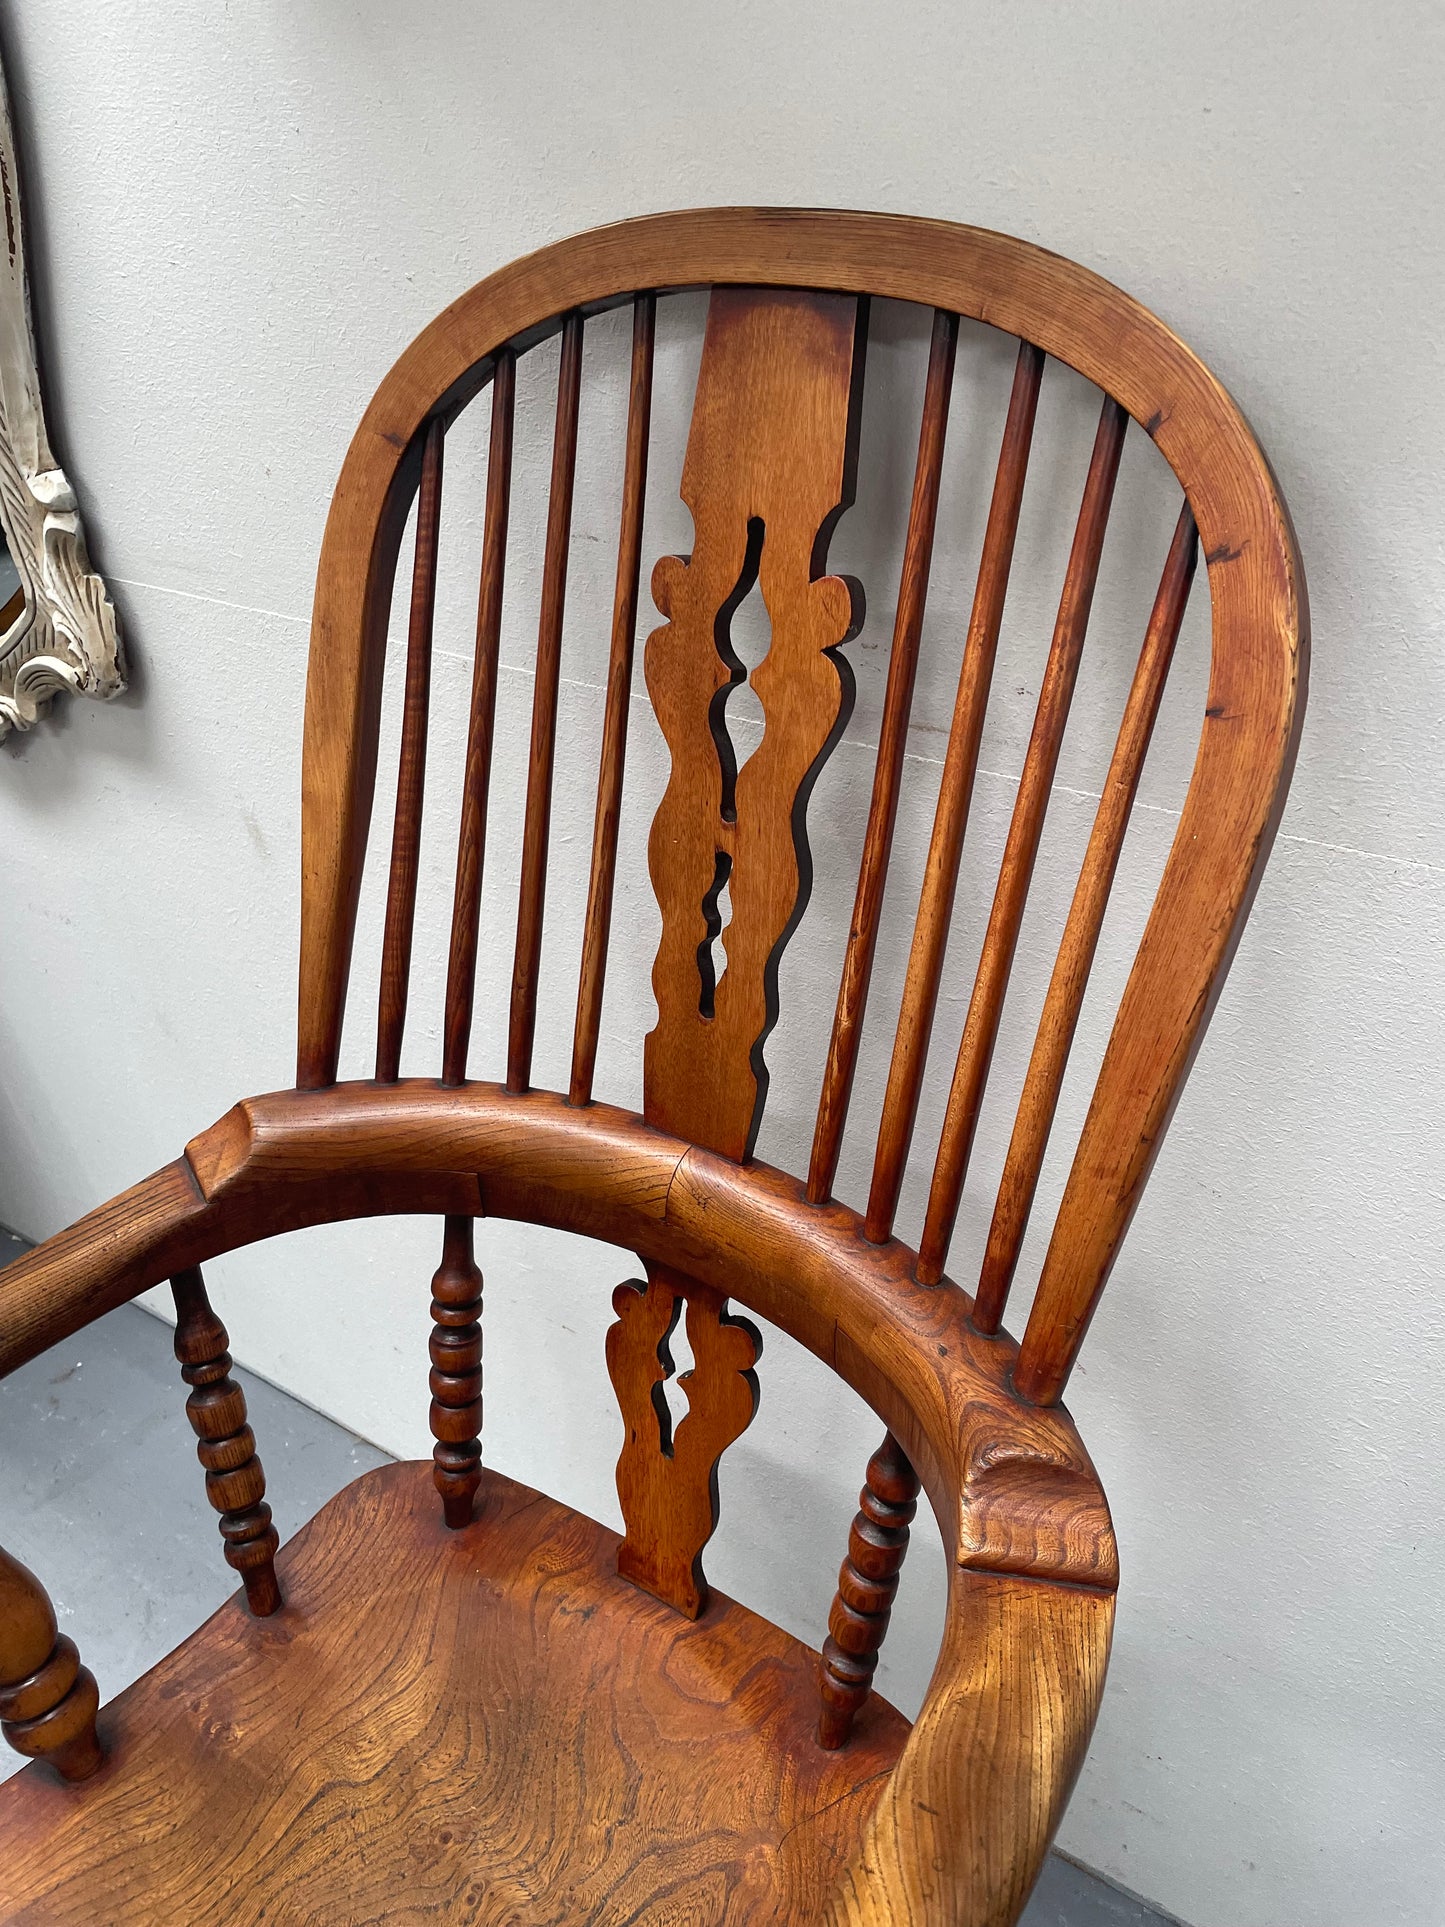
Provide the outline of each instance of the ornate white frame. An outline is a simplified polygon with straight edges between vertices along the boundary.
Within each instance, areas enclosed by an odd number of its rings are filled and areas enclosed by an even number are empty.
[[[0,205],[4,225],[0,240],[0,521],[26,597],[23,612],[0,638],[0,736],[30,728],[61,689],[97,698],[111,698],[125,689],[125,666],[116,613],[102,578],[92,570],[73,489],[51,452],[42,408],[25,264],[17,164],[7,88],[0,71]]]

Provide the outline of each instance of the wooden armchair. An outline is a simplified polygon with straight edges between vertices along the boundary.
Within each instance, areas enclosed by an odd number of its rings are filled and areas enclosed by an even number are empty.
[[[1298,552],[1269,466],[1223,387],[1157,319],[1095,275],[1014,239],[939,222],[837,213],[726,209],[636,220],[554,245],[491,276],[427,327],[382,384],[351,445],[329,515],[319,571],[306,705],[299,1048],[295,1088],[241,1102],[166,1167],[0,1274],[0,1368],[10,1370],[160,1280],[172,1280],[189,1412],[240,1595],[106,1709],[34,1576],[0,1554],[0,1707],[8,1740],[37,1762],[0,1791],[0,1918],[30,1922],[1014,1922],[1025,1902],[1080,1766],[1104,1685],[1117,1572],[1108,1508],[1061,1396],[1237,941],[1281,809],[1302,710],[1308,622]],[[430,1353],[435,1467],[401,1464],[360,1478],[279,1552],[255,1444],[199,1267],[216,1254],[302,1225],[400,1211],[444,1218]],[[807,797],[849,711],[857,585],[825,572],[829,534],[852,498],[870,295],[932,310],[930,359],[875,777],[807,1176],[754,1160],[781,957],[808,898]],[[1121,449],[1131,417],[1162,451],[1184,495],[1036,1036],[974,1296],[943,1274],[1081,651]],[[1103,408],[957,1063],[918,1251],[891,1235],[929,1044],[1041,382],[1051,356],[1099,386]],[[832,1197],[880,925],[929,574],[959,317],[985,322],[1020,343],[864,1213]],[[560,1226],[635,1250],[646,1277],[618,1287],[606,1358],[626,1430],[618,1471],[624,1538],[482,1467],[478,1217]],[[717,1461],[755,1412],[757,1333],[731,1300],[786,1330],[860,1393],[888,1429],[870,1465],[821,1656],[706,1586],[700,1556],[717,1520]],[[609,673],[598,787],[569,1089],[533,1089],[533,1052],[584,333],[589,316],[630,303],[633,366]],[[685,288],[712,289],[681,490],[696,527],[693,554],[657,563],[645,684],[672,758],[648,853],[662,923],[640,1117],[593,1096],[618,843],[659,303]],[[1198,751],[1177,833],[1114,1023],[1020,1344],[1000,1328],[1106,903],[1200,546],[1212,596],[1212,668]],[[468,1076],[506,552],[517,358],[560,330],[561,346],[505,1081]],[[417,890],[444,442],[455,416],[489,387],[491,419],[476,647],[439,1079],[399,1078]],[[386,635],[399,551],[418,503],[374,1079],[338,1083],[338,1055],[378,755]],[[913,1726],[869,1691],[921,1483],[951,1559],[945,1631],[925,1705]],[[766,727],[739,770],[723,708],[745,672],[728,636],[733,610],[760,583],[772,641],[752,679]],[[661,1389],[682,1315],[695,1363],[675,1433]],[[727,889],[726,970],[713,961]]]

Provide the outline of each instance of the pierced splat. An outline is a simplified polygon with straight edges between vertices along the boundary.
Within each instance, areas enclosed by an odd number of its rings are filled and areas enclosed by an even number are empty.
[[[862,593],[856,582],[823,574],[830,532],[853,494],[867,304],[850,295],[719,287],[711,301],[681,490],[696,528],[692,555],[664,557],[653,572],[653,598],[668,622],[648,639],[645,662],[648,688],[672,757],[669,784],[652,826],[648,861],[664,925],[652,976],[660,1017],[644,1048],[644,1110],[649,1121],[732,1158],[751,1151],[767,1089],[762,1047],[777,1015],[777,971],[782,951],[805,906],[811,879],[804,815],[811,787],[852,708],[852,674],[838,651],[862,622]],[[756,581],[772,628],[768,653],[749,679],[764,713],[763,737],[740,771],[726,724],[727,697],[747,673],[730,641],[730,622]],[[724,971],[718,971],[719,895],[726,889],[731,907]]]
[[[625,1439],[617,1470],[617,1484],[626,1530],[617,1565],[622,1575],[695,1619],[708,1600],[700,1556],[718,1519],[717,1465],[723,1451],[746,1429],[756,1410],[758,1390],[754,1367],[761,1353],[761,1336],[749,1321],[728,1312],[724,1297],[662,1266],[649,1264],[647,1284],[633,1280],[618,1287],[612,1299],[619,1318],[606,1335],[607,1364],[625,1423]],[[687,1337],[696,1363],[676,1381],[687,1397],[688,1411],[674,1429],[664,1387],[675,1369],[668,1343],[685,1308]]]

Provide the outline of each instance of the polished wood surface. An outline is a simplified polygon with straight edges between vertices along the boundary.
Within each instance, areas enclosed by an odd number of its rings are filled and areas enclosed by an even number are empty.
[[[993,1575],[958,1576],[938,1665],[949,1686],[928,1696],[898,1767],[886,1783],[857,1856],[823,1910],[824,1927],[954,1927],[1014,1927],[1083,1763],[1109,1655],[1113,1601],[1100,1593]]]
[[[731,1298],[787,1332],[832,1368],[877,1411],[915,1465],[959,1565],[1112,1588],[1118,1564],[1105,1501],[1067,1410],[1023,1402],[1013,1385],[1019,1350],[1008,1334],[978,1334],[967,1294],[948,1281],[932,1289],[916,1283],[914,1254],[899,1241],[875,1247],[862,1237],[862,1218],[840,1203],[811,1207],[799,1180],[756,1162],[747,1168],[655,1129],[636,1116],[597,1102],[583,1110],[540,1090],[521,1098],[475,1082],[455,1092],[429,1079],[345,1085],[318,1092],[289,1091],[244,1101],[187,1147],[182,1193],[169,1166],[137,1191],[147,1204],[145,1245],[119,1244],[108,1208],[0,1270],[0,1371],[7,1371],[175,1269],[284,1229],[376,1212],[453,1211],[542,1223],[635,1251]]]
[[[374,769],[377,682],[399,529],[417,481],[407,455],[424,420],[477,394],[509,355],[559,328],[563,315],[632,301],[637,289],[738,284],[860,292],[985,321],[1074,368],[1112,397],[1150,436],[1185,488],[1209,571],[1213,636],[1210,683],[1193,776],[1153,909],[1119,1011],[1045,1259],[1035,1395],[1059,1397],[1075,1348],[1110,1271],[1225,974],[1278,822],[1303,712],[1308,622],[1303,575],[1286,508],[1249,427],[1217,379],[1159,319],[1090,271],[1006,235],[909,217],[767,209],[724,209],[646,218],[577,237],[512,264],[460,299],[417,339],[382,385],[353,442],[328,517],[313,625],[303,803],[303,910],[299,1082],[315,1086],[334,1077]]]
[[[265,1496],[265,1477],[249,1422],[244,1392],[230,1375],[232,1363],[227,1330],[210,1305],[199,1266],[179,1272],[171,1282],[177,1317],[174,1351],[190,1390],[185,1411],[198,1440],[197,1455],[205,1471],[207,1497],[219,1515],[226,1562],[241,1576],[250,1610],[260,1618],[275,1613],[281,1602],[273,1558],[280,1543]]]
[[[808,1190],[811,1202],[820,1203],[831,1195],[855,1073],[892,846],[930,572],[958,331],[957,316],[940,311],[934,318],[920,434],[872,794],[831,1039],[825,1065],[810,1162]]]
[[[879,1243],[891,1234],[918,1109],[944,963],[959,868],[1011,566],[1045,358],[1029,343],[1020,347],[986,530],[906,975],[880,1124],[866,1218],[866,1236]]]
[[[419,869],[427,748],[445,428],[440,418],[432,420],[426,431],[418,502],[396,807],[386,909],[379,1002],[376,1074],[379,1081],[392,1081],[398,1076],[408,1000]]]
[[[563,624],[575,479],[582,368],[583,320],[575,311],[563,326],[536,663],[507,1059],[507,1087],[518,1093],[530,1088],[546,889]]]
[[[1011,1918],[997,1907],[1022,1903],[1060,1814],[1098,1708],[1117,1571],[1107,1506],[1066,1412],[1022,1403],[1011,1388],[1018,1351],[1004,1335],[986,1339],[972,1328],[967,1297],[954,1286],[919,1287],[906,1248],[866,1244],[858,1216],[840,1205],[809,1207],[799,1181],[703,1152],[600,1103],[579,1111],[559,1096],[512,1097],[494,1085],[453,1092],[421,1080],[280,1094],[240,1106],[189,1148],[187,1163],[210,1217],[185,1221],[187,1236],[216,1245],[249,1240],[274,1219],[347,1212],[346,1181],[420,1189],[439,1165],[479,1172],[488,1215],[527,1217],[638,1250],[742,1301],[830,1362],[879,1413],[918,1471],[938,1519],[952,1576],[943,1650],[920,1721],[896,1772],[887,1828],[849,1875],[850,1918],[886,1920],[896,1893],[915,1906],[914,1850],[932,1855],[932,1914],[921,1900],[910,1918],[970,1922]],[[0,1314],[16,1310],[56,1280],[41,1248],[0,1273]],[[109,1291],[104,1230],[68,1245],[69,1286]],[[18,1288],[7,1298],[6,1281],[21,1266]]]
[[[976,1298],[974,1320],[981,1330],[994,1331],[1000,1324],[1031,1207],[1073,1037],[1121,849],[1195,571],[1198,541],[1188,505],[1181,511],[1146,634],[1046,998],[1001,1181]]]
[[[502,1849],[488,1818],[486,1877],[438,1818],[430,1918],[821,1919],[1008,1927],[1057,1827],[1100,1703],[1118,1568],[1107,1504],[1068,1413],[1058,1402],[1215,1000],[1278,821],[1302,715],[1307,636],[1303,579],[1289,521],[1264,455],[1216,378],[1155,317],[1087,271],[1002,235],[905,218],[744,209],[655,217],[572,239],[504,269],[447,309],[386,377],[350,448],[326,524],[312,635],[303,775],[303,902],[296,1089],[245,1101],[193,1141],[183,1157],[0,1273],[0,1371],[166,1276],[306,1224],[382,1213],[434,1213],[447,1220],[432,1303],[433,1477],[414,1471],[399,1513],[365,1482],[328,1514],[314,1545],[322,1573],[341,1574],[328,1627],[288,1603],[268,1621],[244,1622],[233,1606],[121,1704],[163,1706],[92,1782],[95,1805],[51,1786],[43,1825],[77,1844],[23,1878],[73,1880],[76,1912],[92,1919],[98,1852],[114,1871],[117,1810],[145,1814],[151,1787],[198,1814],[125,1876],[164,1887],[183,1862],[241,1867],[240,1894],[376,1898],[368,1918],[409,1918],[426,1817],[465,1809],[469,1789],[507,1788]],[[828,538],[851,498],[872,297],[916,302],[934,314],[899,608],[832,1043],[807,1183],[752,1157],[766,1090],[779,961],[809,895],[807,798],[852,691],[845,645],[861,614],[861,591],[825,570]],[[1043,1012],[976,1302],[947,1276],[950,1239],[1083,643],[1116,473],[1130,420],[1161,450],[1185,497]],[[742,1610],[707,1596],[702,1551],[716,1522],[718,1456],[753,1416],[756,1335],[734,1304],[794,1336],[856,1391],[889,1429],[870,1470],[822,1663],[768,1628],[765,1662],[750,1632],[700,1698],[691,1692],[693,1642]],[[950,1098],[920,1251],[893,1229],[937,1013],[953,898],[1045,364],[1051,357],[1102,391],[1099,433]],[[550,1225],[636,1252],[648,1283],[619,1290],[608,1342],[625,1439],[622,1543],[481,1471],[481,1286],[470,1226],[479,1215]],[[959,323],[967,317],[1012,334],[1019,348],[865,1212],[831,1196],[886,893],[922,633]],[[607,686],[571,1068],[566,1095],[531,1089],[584,322],[630,302],[634,338]],[[649,862],[663,940],[653,966],[659,1021],[643,1050],[643,1116],[603,1102],[594,1091],[622,807],[658,315],[668,290],[712,290],[681,493],[695,524],[692,556],[664,558],[646,684],[670,756],[667,790],[652,825]],[[1002,1331],[1002,1312],[1198,548],[1209,572],[1213,654],[1193,776],[1055,1218],[1022,1347]],[[438,1082],[399,1072],[424,782],[428,658],[444,433],[460,410],[491,387],[478,619]],[[561,333],[506,1083],[469,1082],[511,497],[516,360]],[[383,663],[403,532],[419,492],[376,1080],[336,1084],[378,753]],[[943,1645],[919,1720],[875,1774],[850,1779],[886,1712],[868,1693],[915,1492],[926,1492],[950,1570]],[[183,1684],[167,1700],[153,1683],[288,1662],[302,1674],[207,1736]],[[727,728],[727,697],[746,672],[728,633],[739,600],[757,583],[771,638],[750,676],[765,718],[760,742],[741,769]],[[536,1653],[540,1564],[577,1545],[583,1603],[574,1614],[547,1597],[545,1692],[516,1657]],[[326,1731],[367,1739],[348,1806],[332,1813]],[[696,1362],[674,1433],[665,1394],[670,1336],[683,1316]],[[0,1662],[17,1627],[71,1661],[14,1591],[0,1600]],[[574,1779],[596,1740],[599,1813],[626,1782],[617,1826],[585,1813]],[[794,1677],[786,1722],[755,1717],[760,1680]],[[658,1734],[690,1734],[705,1811]],[[506,1731],[473,1719],[467,1692],[494,1681]],[[643,1740],[610,1713],[616,1692],[658,1719]],[[0,1808],[40,1828],[39,1775]],[[467,1655],[400,1691],[412,1654]],[[788,1807],[833,1761],[835,1803]],[[303,1696],[323,1721],[316,1754],[286,1696]]]
[[[72,1782],[89,1778],[101,1766],[102,1752],[95,1727],[100,1694],[94,1676],[81,1663],[75,1642],[59,1633],[53,1606],[37,1576],[0,1548],[0,1732],[12,1748]]]
[[[465,764],[444,1017],[443,1080],[454,1085],[465,1079],[473,1010],[484,851],[491,780],[504,583],[509,522],[515,400],[515,357],[506,351],[498,357],[493,384],[481,572],[479,587],[471,706]],[[314,1070],[298,1071],[298,1086],[331,1081],[319,1061]]]
[[[193,1263],[205,1263],[223,1249],[318,1222],[401,1213],[477,1213],[482,1207],[476,1174],[450,1171],[385,1178],[368,1172],[284,1192],[258,1206],[253,1199],[216,1242],[223,1217],[208,1203],[186,1158],[180,1157],[24,1256],[38,1261],[11,1282],[17,1260],[0,1272],[0,1376],[59,1340]]]
[[[463,1533],[444,1529],[425,1465],[396,1465],[366,1475],[323,1510],[280,1555],[287,1606],[259,1625],[231,1604],[105,1711],[111,1758],[79,1801],[31,1770],[0,1789],[0,1918],[64,1927],[138,1927],[465,1920],[471,1927],[669,1921],[714,1925],[817,1922],[829,1889],[852,1858],[910,1729],[897,1712],[873,1700],[849,1749],[828,1754],[814,1744],[816,1653],[718,1595],[694,1626],[615,1575],[616,1535],[520,1485],[486,1472],[476,1522]]]
[[[569,1094],[571,1103],[582,1105],[591,1099],[599,1035],[616,870],[618,837],[633,670],[651,418],[656,316],[656,296],[644,292],[634,302],[632,354],[621,521],[590,876],[584,930]]]
[[[821,1657],[819,1743],[831,1751],[849,1743],[858,1714],[869,1696],[907,1548],[920,1483],[897,1441],[889,1433],[869,1462],[859,1510],[853,1522]]]
[[[781,951],[806,902],[811,878],[805,819],[808,792],[851,707],[852,679],[835,653],[862,620],[858,585],[825,573],[828,532],[852,496],[866,313],[855,298],[721,288],[712,296],[681,489],[697,532],[691,556],[663,558],[653,572],[653,599],[669,621],[650,636],[644,659],[649,695],[671,753],[671,774],[649,837],[649,868],[663,923],[652,975],[659,1020],[644,1042],[644,1115],[652,1122],[736,1159],[751,1152],[767,1088],[762,1046],[777,1016],[777,970]],[[726,696],[746,673],[728,641],[730,617],[756,581],[772,627],[767,656],[748,678],[765,714],[763,738],[740,771],[726,723]],[[732,902],[724,969],[718,969],[719,894],[726,885]]]
[[[761,1352],[761,1338],[752,1322],[730,1313],[720,1293],[661,1264],[649,1264],[647,1281],[620,1284],[612,1299],[619,1320],[607,1331],[606,1361],[624,1421],[624,1443],[617,1469],[617,1489],[627,1531],[619,1555],[619,1572],[695,1619],[709,1598],[700,1555],[719,1521],[717,1467],[723,1451],[739,1437],[756,1415],[759,1391],[755,1368]],[[675,1370],[669,1340],[682,1316],[695,1365],[676,1380],[687,1399],[687,1413],[674,1428],[663,1388]]]
[[[445,1524],[459,1530],[470,1521],[480,1480],[482,1415],[482,1275],[474,1260],[472,1218],[452,1213],[445,1218],[442,1260],[432,1280],[429,1425],[434,1439],[434,1481],[443,1502]]]
[[[1102,409],[1035,716],[951,1084],[920,1247],[920,1281],[935,1284],[943,1274],[999,1028],[1014,957],[1085,640],[1128,418],[1118,404],[1106,398]]]

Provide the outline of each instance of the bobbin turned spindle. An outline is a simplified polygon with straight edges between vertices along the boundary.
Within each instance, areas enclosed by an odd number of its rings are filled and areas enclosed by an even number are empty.
[[[265,1496],[264,1474],[249,1424],[244,1393],[230,1375],[232,1365],[227,1330],[210,1305],[199,1267],[177,1274],[171,1282],[178,1318],[174,1347],[184,1380],[192,1389],[186,1403],[187,1416],[198,1438],[197,1455],[206,1473],[206,1494],[219,1515],[227,1562],[242,1577],[249,1609],[259,1618],[276,1613],[282,1601],[273,1561],[280,1541]]]
[[[80,1662],[75,1643],[59,1633],[52,1604],[36,1576],[0,1548],[0,1730],[11,1747],[29,1758],[47,1760],[67,1781],[83,1780],[103,1763],[95,1723],[99,1700],[96,1680]]]
[[[837,1750],[848,1741],[857,1714],[867,1699],[887,1628],[916,1508],[919,1479],[891,1432],[870,1460],[839,1581],[820,1667],[822,1704],[818,1738],[824,1749]]]
[[[442,1261],[433,1279],[430,1389],[432,1396],[429,1418],[434,1439],[434,1480],[443,1502],[445,1524],[455,1530],[469,1524],[481,1476],[482,1334],[479,1321],[483,1280],[473,1256],[473,1220],[467,1216],[446,1216]]]

